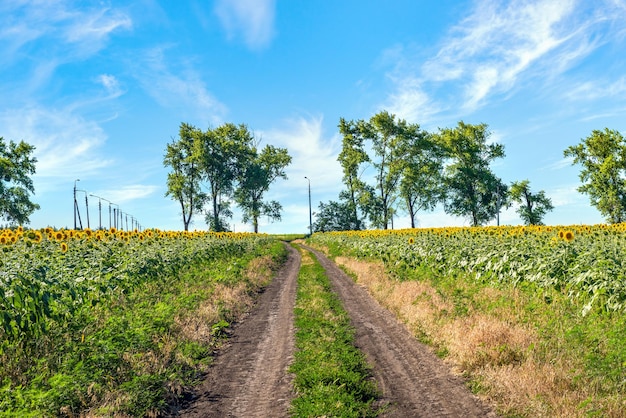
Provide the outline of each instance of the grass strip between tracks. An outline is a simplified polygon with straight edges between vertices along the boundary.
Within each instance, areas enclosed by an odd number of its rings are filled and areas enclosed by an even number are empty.
[[[292,404],[292,414],[299,417],[305,416],[373,417],[379,415],[374,403],[378,396],[377,388],[363,354],[354,345],[354,331],[349,322],[349,318],[336,294],[332,292],[329,281],[322,266],[312,256],[308,251],[301,250],[302,256],[302,264],[298,279],[298,287],[295,311],[296,339],[295,361],[289,370],[296,375],[294,382],[297,395]]]

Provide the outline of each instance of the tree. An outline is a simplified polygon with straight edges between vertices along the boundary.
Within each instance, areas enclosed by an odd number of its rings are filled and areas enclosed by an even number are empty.
[[[620,132],[606,128],[602,131],[594,129],[589,137],[583,139],[578,145],[571,146],[564,151],[565,157],[574,157],[573,164],[581,164],[582,168],[579,176],[582,184],[577,190],[588,195],[591,202],[610,223],[618,223],[626,221],[626,143]]]
[[[405,167],[409,146],[422,138],[424,134],[416,124],[408,124],[403,120],[396,120],[394,115],[383,110],[366,121],[362,120],[347,122],[341,118],[340,129],[344,137],[343,149],[339,159],[344,169],[344,180],[348,185],[355,207],[358,194],[358,205],[368,217],[374,227],[387,229],[391,223],[398,194],[399,183]],[[357,171],[360,165],[366,162],[370,163],[375,172],[373,186],[368,185],[360,180]],[[373,150],[370,156],[364,150],[367,145]]]
[[[209,190],[208,197],[211,202],[211,207],[206,213],[206,219],[210,229],[214,231],[223,231],[228,230],[228,223],[226,219],[232,216],[229,200],[232,196],[236,179],[240,176],[243,165],[250,152],[253,141],[253,136],[244,124],[237,126],[231,123],[227,123],[214,129],[208,129],[202,136],[202,165],[203,179],[209,183]]]
[[[343,181],[347,188],[347,201],[346,205],[350,212],[351,218],[350,223],[355,225],[355,230],[359,230],[364,228],[364,224],[359,215],[358,210],[366,193],[366,185],[361,179],[359,170],[362,164],[370,161],[369,157],[364,150],[364,143],[363,139],[358,133],[356,123],[352,121],[349,122],[340,117],[339,129],[343,136],[342,145],[342,150],[338,157],[338,160],[343,170]]]
[[[517,210],[517,212],[526,225],[543,225],[542,219],[546,213],[554,209],[551,200],[546,196],[543,190],[535,194],[530,191],[529,180],[525,180],[512,183],[509,193],[511,200],[520,204],[521,205]]]
[[[316,232],[341,231],[354,230],[358,230],[362,224],[355,222],[351,205],[349,200],[339,201],[341,202],[330,201],[326,204],[320,201],[317,213],[316,220],[313,225],[313,230]]]
[[[404,120],[395,121],[395,116],[384,111],[373,116],[368,123],[360,123],[360,131],[365,138],[370,140],[375,157],[372,162],[376,172],[376,196],[379,204],[378,211],[370,214],[370,218],[375,226],[387,229],[391,221],[393,206],[398,195],[398,185],[404,170],[410,142],[420,136],[419,125],[408,125]]]
[[[203,144],[202,131],[188,124],[181,123],[179,131],[179,140],[174,140],[167,146],[164,158],[164,166],[171,167],[172,172],[168,173],[166,195],[179,202],[181,207],[184,229],[188,230],[193,214],[201,210],[207,197],[201,188],[201,181],[204,175],[202,169]]]
[[[500,204],[505,205],[507,201],[507,187],[491,170],[489,166],[494,159],[504,157],[504,147],[500,144],[488,144],[489,133],[486,124],[472,125],[461,121],[456,128],[448,128],[440,130],[439,140],[446,151],[450,163],[445,169],[445,185],[447,194],[444,206],[446,213],[469,218],[473,227],[483,225],[495,217],[498,213]]]
[[[22,141],[18,143],[11,141],[7,144],[4,139],[0,136],[0,218],[10,223],[16,223],[20,225],[26,224],[30,222],[29,217],[34,211],[40,208],[38,204],[31,202],[29,194],[34,192],[34,187],[33,182],[30,176],[36,173],[36,169],[35,165],[38,159],[32,157],[35,147]]]
[[[239,183],[235,195],[235,200],[242,211],[244,223],[252,222],[255,233],[258,233],[258,217],[267,215],[270,220],[280,220],[282,207],[277,201],[263,202],[263,194],[269,190],[270,185],[278,178],[287,178],[284,168],[291,164],[291,158],[288,154],[287,149],[266,145],[260,154],[255,147],[251,148],[251,152],[243,163],[239,176]]]
[[[445,190],[443,186],[443,149],[431,140],[431,135],[425,134],[410,145],[404,170],[400,183],[400,195],[403,200],[403,205],[409,215],[411,222],[411,229],[416,227],[415,221],[417,212],[423,210],[433,210],[438,203],[445,199]]]

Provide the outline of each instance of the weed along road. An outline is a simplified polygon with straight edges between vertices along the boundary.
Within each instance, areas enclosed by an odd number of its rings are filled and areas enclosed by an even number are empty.
[[[304,268],[305,256],[289,246],[289,259],[259,299],[254,309],[234,330],[231,340],[217,357],[204,383],[197,388],[196,399],[179,414],[184,417],[287,417],[292,413],[291,404],[297,394],[294,388],[294,377],[289,370],[294,358],[295,336],[294,315],[299,270]],[[371,416],[396,417],[495,417],[496,415],[468,390],[461,379],[452,375],[446,366],[426,347],[417,341],[402,324],[324,255],[301,244],[301,248],[315,256],[330,281],[330,291],[336,293],[350,319],[350,325],[354,330],[354,344],[364,355],[371,369],[371,375],[379,388],[380,397],[372,406]],[[345,416],[331,413],[327,416]]]

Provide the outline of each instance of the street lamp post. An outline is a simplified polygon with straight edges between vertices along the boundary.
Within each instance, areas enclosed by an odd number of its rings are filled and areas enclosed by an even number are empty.
[[[311,191],[310,180],[307,176],[303,177],[308,180],[308,190],[309,210],[309,220],[310,226],[309,224],[310,230],[310,235],[312,235],[312,216],[311,197]]]

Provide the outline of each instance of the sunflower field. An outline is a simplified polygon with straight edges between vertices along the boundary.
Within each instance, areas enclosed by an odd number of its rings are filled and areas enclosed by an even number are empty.
[[[256,289],[246,283],[245,264],[266,253],[277,242],[266,235],[241,233],[176,232],[153,229],[144,231],[98,230],[0,229],[0,416],[15,416],[71,415],[94,405],[111,403],[118,405],[103,414],[118,412],[142,416],[152,410],[162,408],[174,381],[182,382],[180,373],[195,373],[189,364],[206,357],[206,345],[196,344],[193,329],[190,341],[179,340],[165,344],[184,324],[186,312],[198,306],[220,288],[244,288],[243,292],[252,292]],[[229,306],[221,303],[214,328],[208,332],[216,336],[229,322]],[[158,363],[156,355],[164,359],[164,365],[147,367],[146,362]],[[138,390],[134,400],[128,400],[134,389]]]
[[[470,274],[477,280],[493,283],[509,283],[515,285],[531,282],[541,288],[553,288],[565,293],[574,301],[581,304],[581,310],[584,315],[592,309],[611,311],[626,311],[626,224],[609,225],[462,227],[336,232],[313,235],[312,242],[329,247],[338,247],[356,257],[381,259],[391,273],[401,279],[416,269],[427,269],[441,275]]]

